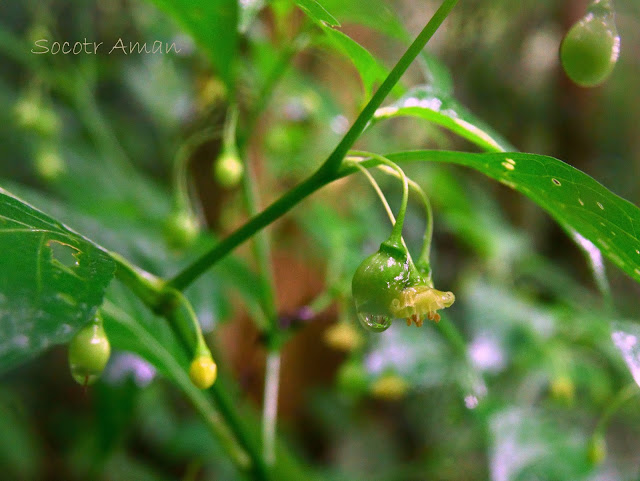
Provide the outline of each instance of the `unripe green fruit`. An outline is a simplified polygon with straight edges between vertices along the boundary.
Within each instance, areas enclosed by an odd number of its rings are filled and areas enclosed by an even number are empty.
[[[244,173],[244,167],[237,154],[230,152],[223,152],[214,164],[214,172],[215,178],[219,184],[227,188],[231,188],[237,186],[241,179]]]
[[[101,322],[92,322],[92,323],[80,329],[74,336],[69,345],[68,360],[72,376],[77,383],[84,385],[89,385],[94,383],[99,377],[103,371],[110,357],[110,344]]]
[[[620,39],[611,13],[607,15],[597,15],[589,13],[571,27],[563,40],[560,51],[561,60],[564,70],[571,80],[582,87],[591,87],[602,83],[611,73],[618,59],[620,48]]]
[[[43,136],[48,137],[55,135],[60,129],[60,122],[55,112],[49,107],[41,103],[39,99],[33,96],[28,96],[19,100],[14,107],[14,114],[16,118],[16,123],[23,128],[32,130]]]
[[[57,151],[51,147],[45,147],[37,152],[35,159],[35,164],[34,166],[37,173],[44,181],[55,181],[66,171],[66,164]]]
[[[179,210],[172,213],[167,219],[165,227],[165,234],[168,244],[175,249],[182,249],[192,244],[197,237],[200,229],[197,219],[189,212]]]
[[[357,269],[352,279],[352,292],[359,320],[365,328],[377,332],[381,332],[389,328],[394,317],[390,307],[392,303],[409,284],[415,267],[410,263],[405,248],[386,242],[380,246],[380,250],[366,258]]]

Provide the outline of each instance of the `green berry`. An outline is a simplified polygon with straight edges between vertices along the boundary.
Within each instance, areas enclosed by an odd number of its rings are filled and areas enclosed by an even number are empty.
[[[398,298],[403,289],[409,286],[415,268],[409,259],[405,248],[387,241],[381,245],[378,251],[365,259],[356,270],[352,282],[352,292],[359,320],[366,329],[376,332],[381,332],[389,328],[394,317],[391,307],[393,300]]]
[[[380,246],[379,251],[365,259],[356,270],[352,282],[352,291],[358,317],[364,328],[376,332],[381,332],[389,328],[393,319],[406,318],[408,326],[414,323],[419,327],[423,325],[424,317],[437,322],[441,319],[436,311],[451,306],[455,300],[453,293],[434,289],[430,280],[420,273],[411,260],[405,247],[391,241],[387,241]]]
[[[103,327],[101,319],[97,315],[94,321],[80,329],[74,336],[69,345],[68,360],[72,376],[77,383],[84,385],[89,385],[94,383],[99,377],[103,371],[110,357],[110,344]]]
[[[165,227],[165,234],[167,241],[171,248],[176,249],[182,249],[187,247],[192,244],[197,237],[200,229],[198,222],[194,215],[185,210],[176,210],[167,219]]]
[[[570,28],[563,41],[560,50],[561,61],[565,72],[576,84],[585,87],[595,86],[605,81],[612,71],[618,59],[620,48],[620,38],[617,32],[612,12],[605,14],[595,14],[590,12]]]
[[[244,168],[242,163],[236,154],[232,152],[223,152],[216,161],[214,165],[214,174],[215,178],[219,184],[227,188],[232,188],[238,185],[244,173]]]
[[[51,147],[45,147],[37,152],[34,162],[35,169],[39,177],[46,181],[54,181],[60,177],[66,170],[66,165],[64,161],[57,151]]]

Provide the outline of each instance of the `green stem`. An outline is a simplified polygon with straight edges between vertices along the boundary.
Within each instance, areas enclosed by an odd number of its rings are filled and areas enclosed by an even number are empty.
[[[270,245],[268,233],[263,229],[253,238],[253,254],[257,264],[260,284],[261,304],[268,321],[268,325],[270,333],[274,333],[277,329],[278,319],[276,301],[276,297],[274,287],[275,283],[272,264],[270,258]],[[244,167],[245,174],[242,179],[243,194],[244,200],[249,216],[253,217],[257,215],[259,210],[260,199],[254,172],[249,163],[246,154],[241,156]],[[235,145],[235,130],[234,133],[233,131]]]
[[[182,290],[223,257],[254,234],[282,216],[302,200],[330,182],[336,179],[345,155],[358,138],[377,109],[412,62],[445,19],[458,0],[445,0],[390,73],[333,152],[325,161],[318,170],[303,182],[286,193],[259,214],[255,216],[178,274],[170,281],[170,285],[178,290]]]
[[[236,441],[231,431],[219,414],[207,400],[203,392],[196,388],[190,380],[184,369],[151,334],[136,321],[109,301],[107,299],[102,306],[103,313],[115,322],[123,327],[153,354],[153,358],[163,366],[167,373],[184,393],[201,416],[213,434],[220,440],[223,447],[227,452],[231,460],[243,471],[252,468],[252,460],[247,453]],[[221,415],[226,418],[225,413]]]
[[[444,0],[441,5],[411,45],[400,59],[362,111],[336,148],[322,166],[321,169],[331,172],[337,172],[345,155],[362,133],[376,111],[407,69],[422,50],[459,0]]]
[[[433,214],[431,205],[428,197],[422,188],[416,182],[409,178],[408,179],[409,186],[420,198],[425,208],[426,220],[426,224],[422,248],[417,262],[429,265],[430,257],[430,252],[433,234]],[[386,173],[395,177],[399,177],[397,172],[387,166],[377,166]]]
[[[311,25],[307,20],[297,33],[286,45],[271,71],[268,75],[258,94],[257,99],[248,117],[248,121],[246,127],[243,132],[238,138],[238,145],[240,150],[243,151],[254,130],[261,113],[265,110],[276,86],[286,72],[294,56],[303,49],[304,49],[308,42],[308,36],[306,35]]]
[[[638,385],[634,382],[621,389],[615,396],[611,402],[609,402],[605,410],[599,420],[594,430],[594,434],[604,435],[608,423],[613,414],[615,414],[625,402],[629,401],[632,397],[640,393]]]
[[[173,181],[174,187],[173,191],[175,207],[180,211],[185,211],[192,212],[189,195],[188,178],[188,166],[189,160],[197,148],[201,146],[205,143],[220,136],[220,132],[218,128],[208,128],[194,134],[185,141],[177,151],[173,166]]]
[[[169,281],[170,285],[179,290],[184,289],[204,272],[238,246],[250,238],[257,232],[279,218],[308,196],[335,179],[323,173],[316,172],[297,186],[290,190],[259,214],[253,217],[246,223],[220,242],[210,250]]]
[[[349,151],[350,155],[373,158],[377,160],[381,163],[395,170],[401,178],[403,191],[401,205],[396,219],[394,223],[390,239],[391,240],[399,244],[403,242],[402,237],[402,231],[408,203],[408,179],[401,168],[383,156],[373,153],[361,151]]]

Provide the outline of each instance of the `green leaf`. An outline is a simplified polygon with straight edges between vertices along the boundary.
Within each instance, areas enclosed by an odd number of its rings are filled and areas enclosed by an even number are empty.
[[[366,26],[390,37],[405,41],[409,39],[409,35],[403,25],[393,11],[381,0],[356,1],[334,0],[323,0],[323,5],[337,17],[346,22],[353,23]]]
[[[218,0],[214,1],[200,0],[152,0],[156,5],[170,15],[192,36],[195,41],[207,54],[218,74],[230,91],[234,91],[234,67],[237,45],[237,32],[239,17],[237,0]]]
[[[107,253],[97,245],[73,232],[63,225],[0,188],[0,253],[0,319],[0,373],[39,353],[52,345],[67,342],[78,328],[87,322],[95,308],[101,304],[105,289],[114,275],[114,263]]]
[[[370,98],[374,84],[383,82],[387,74],[387,70],[370,52],[348,36],[341,32],[330,27],[322,26],[322,29],[326,35],[317,39],[316,44],[324,45],[348,57],[358,72],[362,80],[364,90],[365,98]]]
[[[610,260],[634,279],[640,283],[640,210],[636,206],[614,194],[588,175],[557,159],[542,155],[519,153],[494,153],[480,154],[440,151],[411,151],[392,154],[387,157],[395,162],[414,161],[431,161],[452,163],[470,167],[526,195],[544,209],[572,235],[578,234],[592,243]]]
[[[321,4],[314,0],[296,0],[296,4],[315,22],[322,27],[326,25],[332,26],[341,26],[337,19],[330,14]]]
[[[431,86],[420,86],[409,91],[399,100],[388,106],[382,107],[377,110],[372,120],[372,125],[376,122],[384,119],[408,116],[422,118],[446,128],[477,145],[486,151],[495,152],[517,150],[483,122],[478,119],[452,97]]]

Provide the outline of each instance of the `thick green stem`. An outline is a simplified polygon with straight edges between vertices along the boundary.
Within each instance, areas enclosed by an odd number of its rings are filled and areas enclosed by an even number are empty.
[[[282,216],[305,198],[335,179],[323,173],[316,172],[300,184],[286,193],[262,212],[251,219],[246,223],[220,242],[211,250],[205,254],[172,279],[168,284],[179,290],[184,289],[209,268],[238,246],[254,235],[254,234]]]
[[[362,111],[342,140],[322,166],[321,169],[331,172],[335,172],[339,169],[343,159],[349,150],[360,136],[377,109],[388,95],[404,73],[419,54],[459,0],[445,0],[392,70]]]
[[[281,197],[259,214],[254,217],[177,275],[170,281],[170,285],[181,291],[208,269],[236,247],[287,212],[302,200],[337,177],[345,155],[362,133],[377,109],[450,12],[459,0],[445,0],[390,73],[363,110],[336,148],[321,166],[318,171]]]

